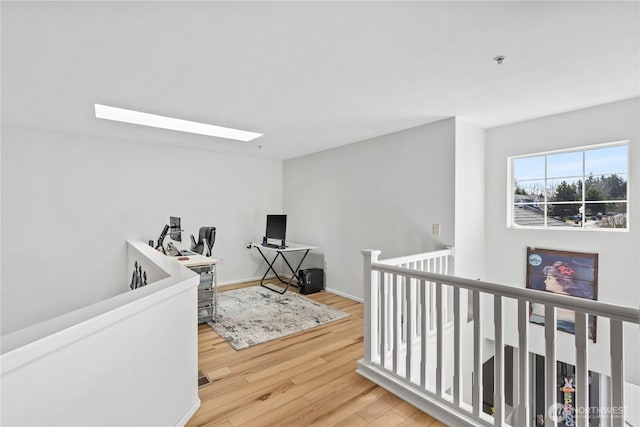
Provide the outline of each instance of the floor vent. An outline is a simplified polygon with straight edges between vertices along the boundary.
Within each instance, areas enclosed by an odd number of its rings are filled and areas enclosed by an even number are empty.
[[[201,371],[199,369],[198,374],[198,387],[202,387],[211,383],[211,382],[207,376]]]

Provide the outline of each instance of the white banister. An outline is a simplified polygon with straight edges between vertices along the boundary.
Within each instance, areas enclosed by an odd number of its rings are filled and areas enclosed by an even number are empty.
[[[425,262],[431,260],[435,260],[441,257],[446,257],[452,254],[450,249],[445,249],[437,251],[418,254],[388,259],[382,260],[378,262],[387,265],[399,265],[414,262]],[[381,250],[376,253],[380,254]]]
[[[444,283],[451,286],[474,290],[492,295],[500,295],[509,298],[543,304],[550,304],[558,308],[565,308],[569,310],[577,310],[587,312],[591,315],[600,316],[637,324],[640,323],[639,314],[640,310],[634,308],[621,306],[603,302],[548,292],[541,292],[537,290],[510,286],[495,283],[469,279],[442,274],[412,270],[380,263],[372,263],[372,270],[398,274],[408,277],[430,281]]]
[[[377,261],[380,251],[365,251],[365,358],[357,363],[359,373],[449,425],[480,426],[528,426],[536,424],[535,415],[544,412],[546,426],[556,426],[565,414],[558,401],[557,362],[575,363],[575,402],[563,402],[575,408],[574,414],[578,426],[589,426],[589,404],[590,352],[604,344],[601,340],[592,346],[589,342],[593,316],[598,316],[609,326],[610,338],[609,346],[610,366],[600,372],[611,377],[601,376],[600,409],[602,425],[624,426],[624,420],[624,367],[624,324],[640,325],[640,310],[582,298],[458,277],[451,275],[453,248],[444,250]],[[544,408],[531,409],[532,403],[531,356],[533,352],[545,356],[544,379]],[[483,409],[483,365],[492,354],[485,354],[493,348],[494,369],[493,402],[493,417]],[[567,332],[557,332],[559,308],[575,312],[575,329],[574,346],[566,342]],[[533,303],[544,306],[544,327],[531,326],[529,314]],[[507,343],[517,346],[517,367],[506,373],[505,347]],[[461,303],[462,289],[471,297],[472,307]],[[506,389],[505,377],[515,374],[513,390]],[[513,413],[508,413],[506,394],[513,395]],[[567,349],[575,348],[575,360],[564,360]],[[493,327],[485,330],[482,319],[489,321],[493,316]],[[493,299],[493,313],[483,312]],[[602,363],[599,359],[595,366],[602,369]],[[470,391],[471,401],[464,401]],[[367,347],[373,353],[367,357]],[[465,316],[468,307],[472,312]]]

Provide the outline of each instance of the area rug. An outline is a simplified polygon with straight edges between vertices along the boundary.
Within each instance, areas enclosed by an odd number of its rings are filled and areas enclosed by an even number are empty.
[[[218,321],[207,323],[236,350],[240,350],[252,346],[289,335],[350,316],[349,314],[314,301],[302,295],[289,291],[282,295],[262,287],[257,286],[218,293]]]

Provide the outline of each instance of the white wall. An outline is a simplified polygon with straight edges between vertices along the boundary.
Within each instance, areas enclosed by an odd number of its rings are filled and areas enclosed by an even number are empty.
[[[290,160],[284,161],[284,211],[288,216],[288,240],[320,246],[315,258],[308,264],[322,268],[322,253],[327,263],[326,276],[326,288],[359,299],[363,297],[362,258],[360,251],[365,248],[382,249],[381,259],[439,249],[446,245],[452,245],[454,240],[454,149],[455,123],[453,118]],[[433,222],[441,224],[441,235],[436,237],[431,234]]]
[[[480,279],[484,277],[485,259],[485,168],[485,131],[456,117],[455,122],[455,253],[454,261],[455,275],[471,279]],[[472,403],[472,393],[471,382],[473,367],[473,323],[464,321],[462,331],[463,352],[462,350],[463,400],[468,403]],[[466,320],[468,307],[464,307],[464,302],[469,302],[469,294],[463,290],[461,296],[463,302],[462,313],[462,318]]]
[[[610,303],[637,308],[640,304],[640,287],[638,281],[640,274],[640,199],[638,173],[640,169],[640,98],[618,102],[487,130],[486,173],[486,253],[486,280],[525,287],[527,246],[599,253],[598,284],[598,300]],[[630,168],[629,174],[630,224],[628,232],[511,229],[506,227],[507,173],[507,157],[550,150],[582,146],[620,140],[629,140]],[[598,342],[593,348],[591,363],[605,366],[608,353],[608,323],[599,319],[597,325]],[[628,365],[628,373],[639,381],[637,328],[633,328],[635,337],[631,339],[632,333],[629,327],[625,335],[626,355],[634,362]],[[572,358],[573,337],[559,331],[559,357],[570,362]],[[532,347],[542,342],[541,326],[531,325]],[[514,334],[507,334],[504,339],[512,346],[516,343]]]
[[[217,226],[218,232],[213,255],[224,260],[219,267],[219,282],[237,281],[262,275],[261,259],[246,249],[245,243],[263,235],[266,211],[280,211],[282,204],[282,162],[185,148],[117,141],[53,132],[44,132],[2,127],[2,335],[117,294],[127,289],[129,273],[126,269],[126,239],[157,239],[169,216],[181,216],[183,228],[183,246],[188,246],[188,234],[197,234],[198,228],[205,225]]]
[[[455,122],[455,263],[455,272],[457,276],[473,279],[478,279],[483,277],[485,265],[485,194],[485,131],[456,117]]]

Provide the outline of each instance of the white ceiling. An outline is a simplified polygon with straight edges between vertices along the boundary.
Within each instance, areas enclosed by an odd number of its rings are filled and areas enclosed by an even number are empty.
[[[2,124],[84,134],[131,141],[144,141],[287,159],[454,116],[486,128],[638,96],[640,92],[640,2],[254,2],[26,2],[14,3],[2,1]],[[103,104],[263,133],[264,137],[245,143],[95,119],[93,103]],[[495,65],[494,56],[507,55],[503,65]]]

